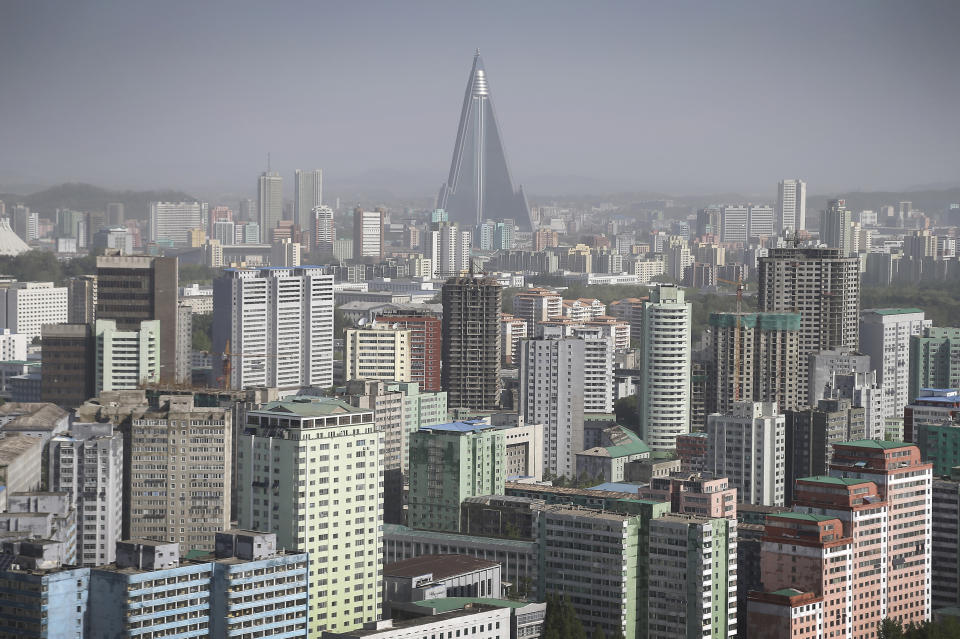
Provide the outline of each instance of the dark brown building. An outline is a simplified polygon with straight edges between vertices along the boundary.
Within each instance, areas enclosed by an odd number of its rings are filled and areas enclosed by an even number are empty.
[[[142,321],[160,320],[160,379],[162,383],[189,382],[190,362],[178,362],[177,354],[178,320],[178,259],[174,257],[130,256],[102,256],[97,258],[97,296],[96,319],[116,320],[118,330],[138,331]]]
[[[500,372],[501,362],[500,319],[502,308],[501,286],[492,278],[456,277],[448,280],[442,288],[442,330],[443,334],[442,351],[443,368],[441,375],[443,389],[448,392],[448,408],[468,408],[476,410],[492,410],[498,408],[501,388]]]
[[[41,338],[43,361],[41,372],[41,401],[54,403],[67,410],[75,408],[94,396],[94,340],[90,324],[74,323],[72,324],[45,324],[41,330]]]

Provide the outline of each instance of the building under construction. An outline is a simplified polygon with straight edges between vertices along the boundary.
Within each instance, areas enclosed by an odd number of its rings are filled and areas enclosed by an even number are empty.
[[[443,336],[442,357],[442,387],[448,392],[448,408],[468,408],[476,410],[492,410],[498,408],[501,388],[500,371],[501,361],[500,318],[502,305],[501,286],[492,278],[456,277],[447,281],[442,288],[442,332]]]

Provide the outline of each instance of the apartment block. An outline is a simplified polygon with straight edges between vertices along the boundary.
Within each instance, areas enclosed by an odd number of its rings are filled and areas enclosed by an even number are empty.
[[[53,437],[48,444],[47,483],[50,490],[69,493],[78,518],[77,545],[77,561],[82,566],[98,566],[114,562],[116,543],[121,540],[123,517],[123,439],[121,433],[115,432],[113,424],[74,422],[69,432]]]
[[[726,477],[717,477],[707,473],[696,473],[676,472],[667,477],[653,477],[647,487],[641,487],[637,494],[640,499],[670,503],[669,511],[678,514],[686,514],[712,518],[724,518],[737,520],[737,491]]]
[[[501,384],[500,376],[501,356],[500,330],[499,323],[502,310],[501,301],[501,286],[492,278],[459,277],[448,280],[443,286],[441,295],[443,307],[442,328],[443,339],[442,354],[443,367],[441,375],[443,387],[448,395],[448,403],[451,408],[468,408],[478,410],[492,410],[499,407]]]
[[[41,328],[42,357],[43,365],[41,369],[41,401],[50,402],[67,409],[75,408],[94,395],[94,342],[91,326],[87,324],[46,324]]]
[[[375,321],[389,325],[395,328],[410,331],[410,380],[418,383],[421,390],[435,392],[442,390],[441,377],[442,327],[440,319],[434,313],[411,311],[388,311],[377,315]]]
[[[295,268],[225,269],[224,275],[214,281],[214,312],[213,345],[215,352],[224,353],[223,359],[214,358],[214,375],[226,388],[239,389],[255,386],[277,387],[286,391],[312,386],[327,388],[333,385],[333,276],[324,274],[320,267]]]
[[[872,309],[862,311],[860,323],[860,347],[862,352],[870,357],[872,367],[877,371],[877,380],[882,390],[882,409],[884,418],[898,418],[903,416],[903,409],[909,402],[909,367],[911,338],[920,335],[924,329],[929,328],[933,322],[925,319],[923,310],[908,308]]]
[[[515,294],[513,300],[513,315],[526,323],[528,333],[532,335],[536,326],[541,322],[563,316],[563,298],[559,293],[550,290],[533,288],[524,290]]]
[[[453,423],[422,427],[410,436],[410,480],[408,520],[412,528],[453,532],[459,532],[461,523],[460,508],[464,499],[471,496],[503,494],[506,476],[505,467],[505,437],[503,431],[491,425],[478,422],[453,422]]]
[[[526,321],[513,315],[502,313],[500,322],[502,362],[504,366],[511,367],[515,366],[519,364],[520,351],[520,341],[530,336],[528,333]]]
[[[276,533],[278,548],[310,553],[308,637],[319,639],[321,633],[352,631],[380,618],[382,585],[383,471],[382,467],[383,435],[376,426],[373,413],[334,399],[301,397],[268,403],[247,413],[247,430],[240,438],[237,480],[239,487],[237,519],[242,528]]]
[[[903,440],[910,442],[919,440],[919,424],[935,424],[952,423],[960,413],[960,389],[949,388],[937,389],[921,389],[919,395],[904,410],[904,419]]]
[[[115,320],[98,319],[94,325],[93,335],[95,356],[93,366],[94,392],[97,396],[104,391],[111,391],[136,389],[146,384],[159,383],[162,363],[161,338],[160,322],[156,320],[140,322],[140,326],[132,330],[120,330]]]
[[[206,229],[209,211],[208,203],[203,202],[151,202],[149,206],[149,238],[151,242],[168,242],[175,246],[191,246],[189,233],[193,229]]]
[[[934,611],[944,608],[957,607],[960,603],[960,471],[952,469],[948,475],[934,480],[932,485],[931,562],[931,604]]]
[[[960,388],[960,328],[947,328],[927,326],[917,335],[911,335],[909,351],[909,368],[908,401],[913,402],[923,388]]]
[[[707,427],[708,446],[706,468],[718,477],[726,477],[736,490],[739,502],[756,505],[784,506],[784,485],[786,469],[786,420],[775,403],[757,402],[738,402],[729,414],[713,414],[708,416]]]
[[[40,337],[42,325],[64,323],[68,322],[68,292],[66,287],[57,287],[51,282],[13,282],[0,289],[0,328],[6,328],[12,333],[23,335],[29,340]]]
[[[376,380],[411,381],[411,331],[375,323],[359,328],[344,330],[345,355],[344,359],[346,380]]]

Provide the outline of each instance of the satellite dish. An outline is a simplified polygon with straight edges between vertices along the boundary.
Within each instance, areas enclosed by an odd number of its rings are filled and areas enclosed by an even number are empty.
[[[369,320],[367,318],[363,317],[357,321],[357,326],[360,327],[366,326]]]

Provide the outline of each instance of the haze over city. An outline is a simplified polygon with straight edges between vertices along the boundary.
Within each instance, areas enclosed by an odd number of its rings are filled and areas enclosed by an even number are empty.
[[[771,186],[784,175],[803,175],[815,193],[849,190],[895,190],[917,185],[956,185],[960,153],[960,129],[957,125],[960,4],[953,2],[510,3],[120,2],[62,3],[15,1],[0,5],[0,193],[80,180],[112,188],[175,188],[202,193],[251,192],[271,152],[273,169],[285,176],[304,166],[323,166],[329,186],[361,184],[405,195],[433,197],[447,170],[465,75],[476,47],[484,55],[515,179],[534,195],[646,190],[673,193],[739,192],[772,196]]]

